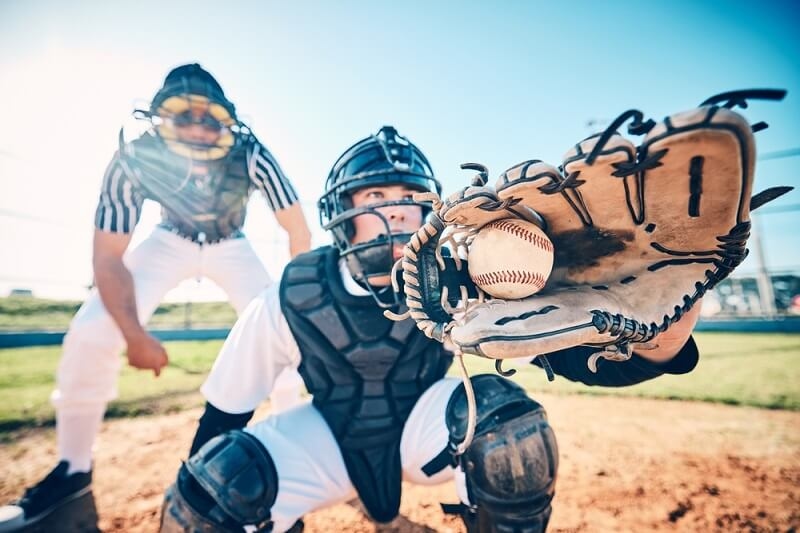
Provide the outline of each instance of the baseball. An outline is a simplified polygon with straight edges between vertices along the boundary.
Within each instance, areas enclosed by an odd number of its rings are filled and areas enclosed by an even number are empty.
[[[468,256],[468,269],[473,282],[491,296],[504,299],[520,299],[533,295],[543,288],[552,270],[554,253],[553,244],[541,229],[533,223],[518,219],[501,219],[488,224],[479,231],[470,245]]]

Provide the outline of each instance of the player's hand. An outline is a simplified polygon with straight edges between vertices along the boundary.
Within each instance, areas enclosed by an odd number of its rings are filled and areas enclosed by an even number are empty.
[[[642,357],[657,363],[665,363],[677,355],[686,343],[691,335],[698,321],[702,305],[702,298],[675,323],[667,330],[658,334],[650,341],[644,345],[634,344],[630,345],[633,351]]]
[[[129,365],[135,368],[145,370],[152,370],[157,378],[160,374],[161,370],[168,364],[168,356],[166,351],[160,342],[147,332],[143,332],[142,335],[127,339],[127,357]]]

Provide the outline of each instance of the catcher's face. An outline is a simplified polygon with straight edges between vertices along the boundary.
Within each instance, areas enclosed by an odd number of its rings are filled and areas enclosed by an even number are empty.
[[[365,243],[386,235],[388,230],[392,234],[403,234],[414,233],[421,227],[423,220],[422,207],[418,204],[403,204],[397,202],[411,202],[416,191],[404,185],[388,185],[369,187],[355,191],[352,195],[353,208],[376,206],[362,215],[356,216],[353,220],[354,234],[351,240],[353,244]],[[393,247],[393,256],[395,260],[401,257],[403,252],[403,245],[399,243]],[[371,213],[370,211],[378,212],[382,217]]]

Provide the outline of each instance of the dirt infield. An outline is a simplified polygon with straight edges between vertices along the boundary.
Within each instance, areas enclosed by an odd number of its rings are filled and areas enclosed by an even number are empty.
[[[764,410],[697,403],[600,397],[536,395],[546,407],[558,438],[561,464],[550,531],[800,531],[800,413]],[[163,489],[171,482],[188,447],[199,414],[196,410],[172,415],[108,421],[97,444],[94,492],[101,531],[155,532]],[[442,515],[438,502],[456,502],[455,493],[449,484],[430,489],[405,485],[400,517],[388,525],[375,525],[366,519],[357,502],[316,512],[305,518],[307,532],[398,532],[463,531],[460,520]],[[55,450],[53,430],[38,430],[18,434],[13,442],[0,445],[0,497],[4,502],[18,495],[25,485],[35,481],[53,465]]]

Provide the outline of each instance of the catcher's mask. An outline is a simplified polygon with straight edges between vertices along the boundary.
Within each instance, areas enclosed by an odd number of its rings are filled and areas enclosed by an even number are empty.
[[[195,63],[179,66],[170,71],[161,87],[152,100],[149,110],[136,110],[133,116],[150,120],[156,134],[173,153],[196,160],[216,160],[225,157],[240,138],[240,134],[249,130],[238,121],[234,105],[226,98],[220,85],[211,74]],[[218,132],[216,140],[210,144],[182,139],[177,135],[176,128],[196,124],[209,131]]]
[[[320,223],[325,230],[331,231],[334,241],[354,278],[372,293],[379,305],[383,307],[394,307],[402,301],[391,287],[376,287],[371,284],[372,279],[390,276],[394,262],[393,251],[396,246],[405,245],[411,237],[411,233],[393,233],[388,220],[378,209],[383,207],[397,205],[415,205],[421,207],[423,219],[431,210],[430,203],[411,200],[398,200],[376,203],[361,207],[353,208],[352,195],[357,190],[373,186],[400,185],[423,192],[441,193],[441,185],[434,175],[428,160],[416,146],[390,126],[384,126],[377,133],[358,142],[346,150],[333,165],[326,182],[325,192],[319,200]],[[353,220],[359,216],[376,216],[382,221],[385,231],[375,239],[365,242],[352,242],[354,231]]]

